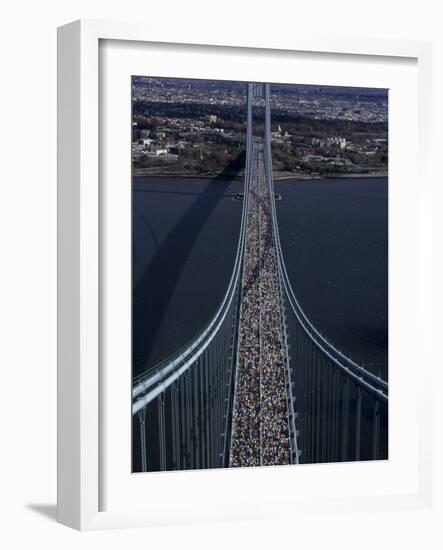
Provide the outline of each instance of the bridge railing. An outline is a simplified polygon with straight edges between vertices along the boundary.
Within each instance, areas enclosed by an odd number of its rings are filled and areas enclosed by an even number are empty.
[[[229,284],[220,306],[213,317],[197,336],[175,353],[152,369],[134,378],[132,387],[133,439],[133,471],[222,467],[227,463],[229,444],[234,370],[239,300],[239,290],[245,238],[246,215],[249,197],[250,167],[252,144],[252,94],[249,86],[248,93],[248,111],[246,135],[246,160],[244,182],[244,198],[239,238],[235,261]]]
[[[388,383],[378,376],[359,365],[340,351],[319,332],[307,317],[297,299],[287,272],[279,235],[275,199],[272,203],[272,211],[282,298],[288,347],[289,394],[293,404],[293,415],[297,436],[297,450],[300,462],[306,463],[387,458],[388,396]],[[270,89],[268,84],[265,89],[265,160],[271,196],[275,196],[272,169],[270,100]]]

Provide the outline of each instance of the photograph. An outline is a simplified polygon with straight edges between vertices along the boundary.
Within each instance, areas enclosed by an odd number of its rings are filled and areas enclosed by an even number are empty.
[[[305,84],[192,79],[131,75],[131,144],[127,143],[132,165],[132,380],[127,380],[133,409],[128,413],[132,427],[132,473],[383,460],[389,459],[388,400],[388,247],[389,89]]]
[[[443,123],[443,41],[440,3],[377,3],[360,7],[352,0],[306,2],[276,1],[269,5],[228,0],[216,6],[202,0],[160,2],[7,1],[3,9],[2,194],[2,373],[2,518],[0,546],[6,550],[118,550],[160,546],[161,550],[260,550],[297,545],[306,550],[443,550],[443,407],[437,391],[443,386],[438,344],[443,332],[443,189],[439,154]]]

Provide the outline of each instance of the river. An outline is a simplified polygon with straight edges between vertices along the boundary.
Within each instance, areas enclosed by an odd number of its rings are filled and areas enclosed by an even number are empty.
[[[275,189],[283,198],[277,202],[277,214],[282,245],[288,272],[298,299],[312,322],[331,342],[375,372],[387,377],[388,332],[388,178],[344,178],[296,182],[287,180],[275,183]],[[232,270],[239,233],[242,203],[233,196],[243,189],[240,180],[177,178],[135,177],[133,188],[133,375],[151,367],[187,343],[204,325],[217,308],[222,298]]]

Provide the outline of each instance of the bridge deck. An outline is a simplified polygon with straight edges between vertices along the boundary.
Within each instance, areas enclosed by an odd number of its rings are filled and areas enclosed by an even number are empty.
[[[277,262],[270,207],[271,198],[264,165],[262,142],[255,138],[253,145],[249,210],[247,214],[246,237],[243,273],[241,285],[241,301],[236,376],[230,458],[230,466],[248,466],[290,464],[290,452],[287,401],[283,349],[282,317],[277,274]]]

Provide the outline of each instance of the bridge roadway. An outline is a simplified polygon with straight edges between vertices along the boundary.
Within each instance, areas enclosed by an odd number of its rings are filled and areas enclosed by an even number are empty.
[[[276,249],[272,225],[270,185],[267,180],[264,162],[263,141],[255,137],[253,141],[249,205],[246,222],[246,234],[244,260],[241,287],[241,298],[232,430],[229,461],[231,467],[290,464],[290,451],[282,324],[282,313],[278,282]]]

